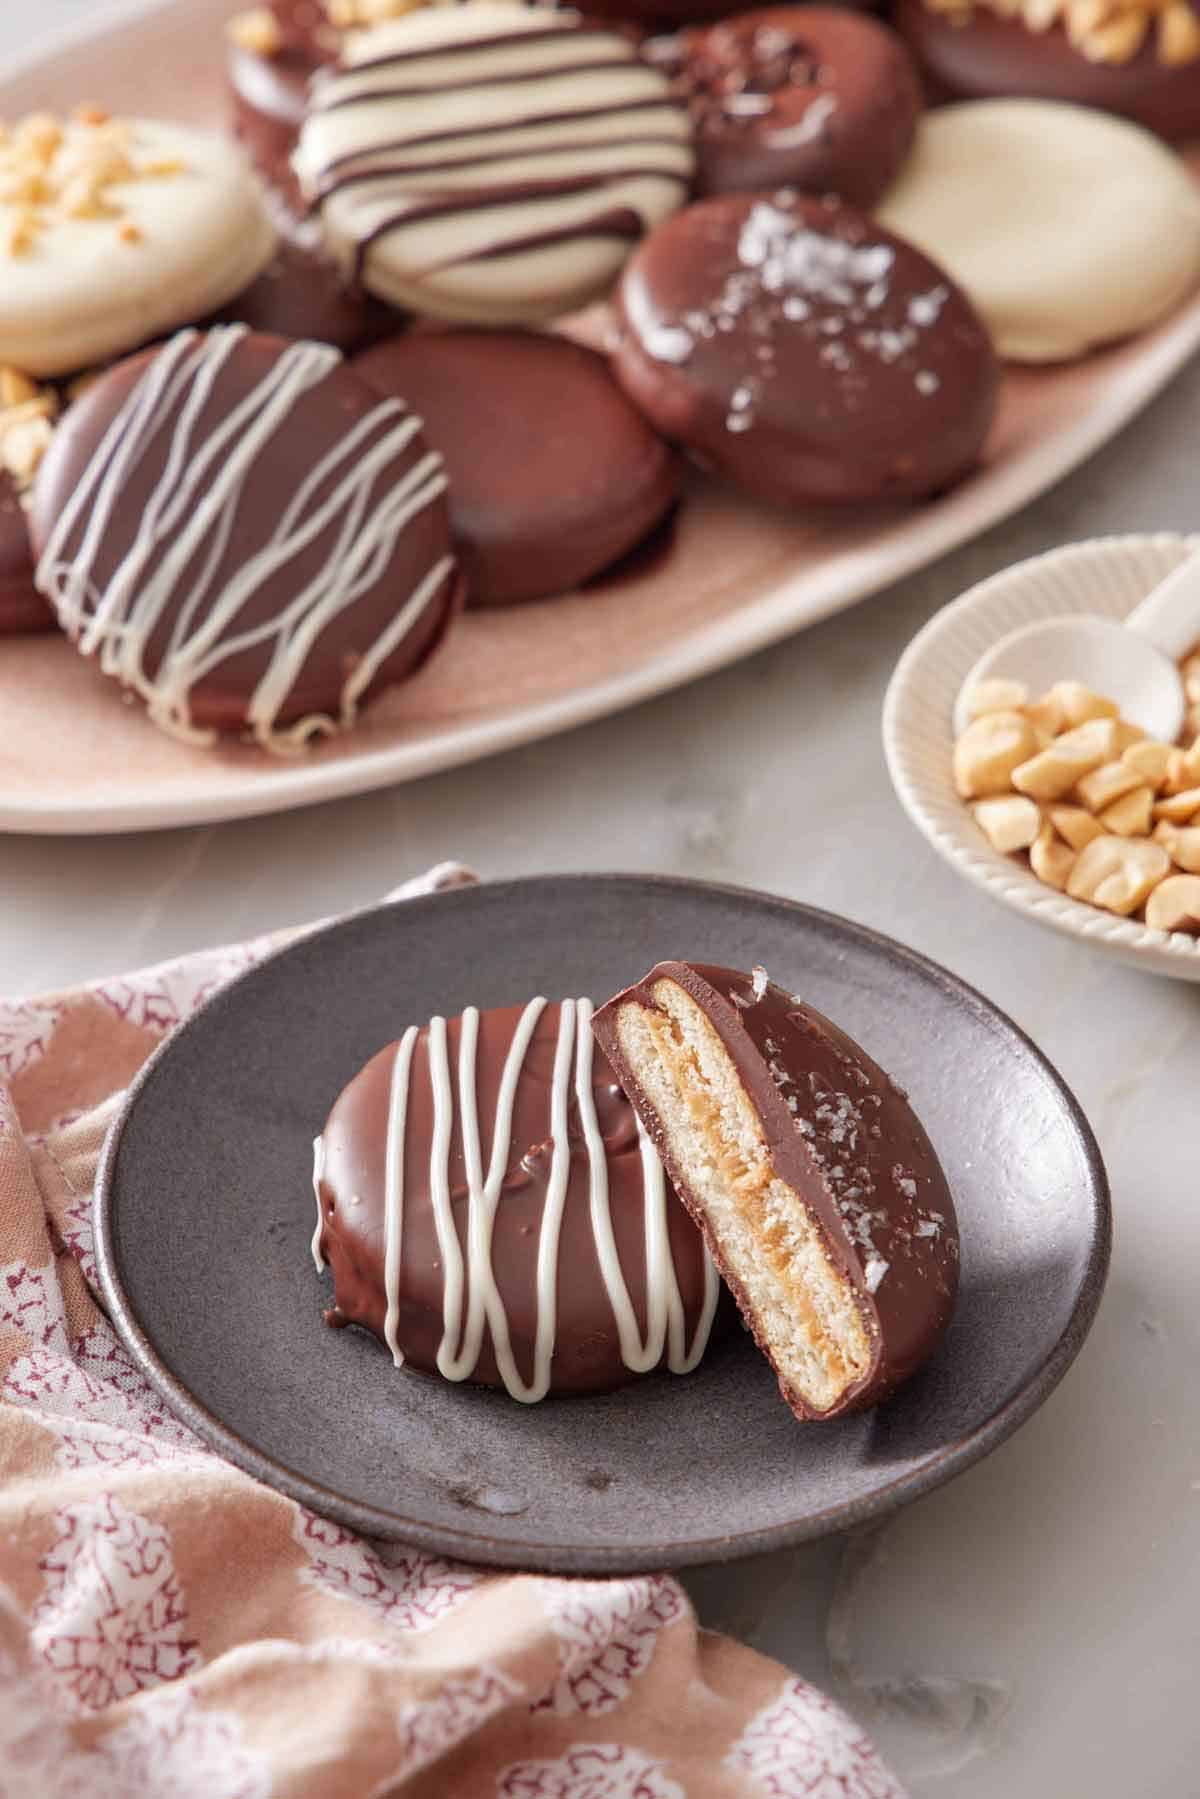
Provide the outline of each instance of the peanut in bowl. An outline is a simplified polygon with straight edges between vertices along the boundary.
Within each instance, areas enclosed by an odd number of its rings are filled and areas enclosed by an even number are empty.
[[[1200,754],[1193,747],[1152,745],[1099,697],[1076,687],[1070,695],[983,694],[973,742],[956,752],[953,712],[959,689],[982,653],[1002,636],[1036,620],[1078,611],[1120,621],[1193,550],[1197,541],[1177,534],[1094,539],[1021,562],[977,585],[935,617],[915,638],[896,668],[885,700],[883,726],[885,752],[896,793],[914,823],[955,869],[994,898],[1053,930],[1082,939],[1134,965],[1178,978],[1200,981],[1200,877],[1191,865],[1200,850],[1200,798],[1190,799],[1200,785]]]

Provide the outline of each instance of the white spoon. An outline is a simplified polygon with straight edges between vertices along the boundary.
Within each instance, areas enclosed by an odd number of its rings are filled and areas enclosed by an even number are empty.
[[[1025,682],[1034,698],[1061,679],[1075,680],[1118,703],[1122,715],[1160,741],[1175,743],[1183,729],[1186,701],[1177,663],[1200,642],[1200,552],[1193,553],[1121,622],[1085,614],[1054,617],[1023,626],[1000,640],[977,661],[960,689],[953,718],[957,735],[969,724],[968,696],[983,680],[1005,678]]]

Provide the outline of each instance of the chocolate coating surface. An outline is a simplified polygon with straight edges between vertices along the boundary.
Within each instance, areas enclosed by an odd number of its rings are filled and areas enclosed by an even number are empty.
[[[705,29],[686,31],[647,50],[659,66],[674,67],[694,118],[698,194],[712,194],[792,187],[816,194],[830,193],[868,209],[889,185],[911,147],[922,102],[919,78],[907,46],[878,21],[829,6],[780,6],[740,14]]]
[[[598,573],[640,543],[677,499],[679,460],[620,390],[603,356],[563,339],[525,332],[463,332],[396,339],[356,359],[354,371],[382,394],[400,397],[422,417],[429,442],[446,458],[451,527],[468,576],[468,605],[481,606],[532,600],[564,592]]]
[[[993,417],[999,372],[986,331],[965,295],[932,260],[855,210],[786,191],[767,196],[721,196],[694,205],[662,224],[628,262],[616,297],[620,334],[613,358],[619,380],[661,433],[685,445],[702,462],[757,497],[784,504],[917,498],[938,492],[963,475],[976,460]]]
[[[333,1272],[337,1323],[357,1322],[384,1339],[387,1304],[385,1287],[386,1177],[389,1107],[398,1043],[377,1054],[339,1096],[326,1122],[320,1192],[320,1248]],[[409,1073],[402,1153],[403,1178],[396,1340],[408,1365],[436,1372],[445,1326],[445,1265],[431,1192],[436,1170],[446,1173],[453,1228],[466,1271],[464,1314],[475,1289],[475,1271],[468,1252],[469,1188],[460,1095],[456,1092],[448,1149],[440,1159],[434,1147],[435,1115],[428,1026],[417,1037]],[[516,1088],[491,1239],[491,1260],[518,1369],[527,1382],[533,1379],[539,1316],[537,1261],[553,1161],[551,1094],[561,1007],[550,1003],[540,1014]],[[609,1389],[634,1378],[622,1357],[611,1299],[601,1271],[590,1209],[589,1159],[576,1100],[567,1111],[568,1169],[555,1285],[557,1317],[549,1392],[576,1393]],[[643,1172],[636,1117],[599,1052],[591,1066],[591,1086],[603,1148],[614,1241],[642,1337],[647,1329],[647,1262]],[[515,1006],[480,1013],[475,1084],[485,1170],[495,1127],[503,1068],[525,1007]],[[706,1283],[702,1238],[668,1185],[665,1218],[689,1345],[704,1314]],[[485,1385],[501,1384],[494,1339],[489,1326],[470,1378]],[[457,1071],[464,1022],[458,1017],[446,1027],[449,1068]]]
[[[262,274],[207,323],[243,323],[256,332],[287,338],[308,339],[330,344],[349,357],[403,330],[405,316],[347,280],[336,263],[318,247],[305,247],[296,241],[285,239]]]
[[[0,635],[38,632],[54,630],[57,625],[53,610],[34,586],[34,565],[25,513],[12,478],[6,471],[0,471]]]
[[[1109,111],[1137,122],[1171,141],[1200,136],[1200,59],[1176,64],[1163,61],[1157,46],[1153,20],[1146,40],[1126,62],[1094,61],[1073,46],[1060,24],[1034,33],[1019,19],[1002,17],[985,6],[976,6],[962,23],[925,5],[924,0],[898,0],[894,22],[923,67],[932,100],[1020,97],[1065,101]]]
[[[440,464],[398,404],[385,405],[328,349],[225,327],[206,333],[188,332],[112,367],[64,414],[34,481],[30,521],[42,588],[52,599],[64,628],[114,676],[143,695],[158,723],[183,735],[192,727],[251,728],[265,742],[273,728],[316,714],[344,717],[351,683],[360,700],[415,671],[439,643],[458,599],[459,577],[451,555]],[[404,492],[411,492],[409,516],[396,516]],[[131,564],[143,570],[138,582],[127,581]]]
[[[657,1011],[654,984],[665,979],[676,983],[696,1002],[718,1035],[760,1122],[772,1165],[778,1177],[795,1191],[818,1227],[832,1262],[851,1287],[868,1327],[874,1357],[868,1373],[845,1393],[836,1412],[872,1405],[887,1396],[928,1358],[949,1323],[958,1287],[959,1245],[954,1204],[936,1153],[905,1095],[868,1054],[829,1019],[775,985],[726,968],[668,961],[598,1011],[594,1031],[672,1175],[681,1197],[704,1229],[703,1210],[664,1144],[664,1129],[622,1054],[616,1035],[616,1013],[630,1002]],[[770,1351],[752,1307],[722,1266],[749,1327],[770,1360]],[[797,1393],[784,1386],[784,1395],[800,1417],[812,1415]]]
[[[234,132],[256,166],[296,212],[302,211],[303,203],[290,160],[303,121],[310,79],[317,71],[336,60],[341,36],[329,23],[322,0],[269,0],[269,8],[280,28],[281,46],[269,56],[228,43],[227,66]]]

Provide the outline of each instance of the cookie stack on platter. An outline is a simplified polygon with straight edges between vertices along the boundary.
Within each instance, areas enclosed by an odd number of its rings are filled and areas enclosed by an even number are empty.
[[[742,10],[607,3],[601,14],[491,0],[411,8],[391,0],[278,0],[234,19],[227,46],[236,144],[220,135],[83,108],[73,117],[18,120],[0,143],[0,631],[60,627],[164,729],[197,743],[233,733],[290,754],[356,721],[367,702],[436,655],[461,608],[547,601],[608,571],[663,529],[701,471],[757,502],[795,510],[929,501],[976,468],[994,415],[1002,360],[1059,361],[1146,327],[1170,311],[1200,279],[1200,200],[1176,153],[1139,125],[1052,99],[992,98],[926,112],[920,69],[902,35],[863,13],[818,6]],[[1153,41],[1185,68],[1191,43],[1167,7]],[[1172,135],[1186,112],[1153,121]],[[1062,231],[1087,206],[1088,230]]]

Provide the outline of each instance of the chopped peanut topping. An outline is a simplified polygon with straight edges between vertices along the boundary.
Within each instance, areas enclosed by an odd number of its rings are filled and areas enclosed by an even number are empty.
[[[1072,897],[1086,900],[1120,916],[1130,916],[1147,900],[1154,889],[1170,872],[1170,858],[1162,846],[1145,839],[1136,841],[1116,836],[1101,835],[1079,853],[1067,884],[1067,892]]]
[[[1031,871],[1046,885],[1126,918],[1140,913],[1152,928],[1200,933],[1200,727],[1181,746],[1155,742],[1121,716],[1114,702],[1075,682],[1058,682],[1048,693],[1032,698],[1019,682],[988,680],[966,698],[969,723],[954,748],[954,782],[994,851],[1027,856]],[[1199,650],[1183,661],[1180,672],[1190,701],[1200,711],[1200,657]]]
[[[27,255],[33,250],[38,226],[37,216],[28,207],[20,207],[3,226],[3,243],[9,254],[15,257]]]
[[[32,482],[50,440],[59,403],[53,388],[41,388],[22,372],[7,366],[0,366],[0,468],[11,477],[19,492],[24,492]]]
[[[1011,791],[1013,770],[1036,751],[1037,743],[1032,725],[1018,711],[987,712],[970,724],[955,746],[954,767],[957,790],[964,799],[1006,794]]]
[[[1047,822],[1043,826],[1030,850],[1030,861],[1033,871],[1041,881],[1061,891],[1065,889],[1078,858],[1076,851],[1067,844],[1058,840],[1051,825]]]
[[[974,808],[974,816],[993,847],[1005,854],[1030,847],[1037,839],[1041,825],[1040,810],[1034,802],[1020,796],[1002,796],[979,801]]]
[[[977,684],[972,691],[969,700],[969,715],[972,720],[989,713],[1021,710],[1030,698],[1027,686],[1023,682],[1001,679],[991,679]]]
[[[6,366],[0,366],[0,408],[7,409],[21,406],[29,402],[38,400],[40,389],[32,379],[16,369]]]
[[[1157,62],[1168,67],[1181,67],[1200,59],[1200,21],[1188,0],[924,0],[930,10],[948,15],[957,21],[968,22],[977,4],[1002,17],[1020,20],[1028,30],[1040,34],[1060,25],[1070,44],[1088,61],[1118,66],[1128,63],[1151,37]]]
[[[1200,813],[1200,787],[1182,791],[1156,803],[1153,809],[1155,819],[1167,820],[1174,823],[1189,823]]]
[[[235,46],[250,53],[270,57],[278,54],[284,45],[284,36],[278,20],[268,6],[258,6],[239,13],[229,20],[226,27],[228,37]]]
[[[1048,807],[1049,823],[1060,838],[1075,851],[1080,851],[1097,836],[1103,834],[1103,827],[1091,813],[1084,808],[1066,805]]]
[[[69,122],[63,124],[48,114],[31,114],[10,128],[0,127],[0,252],[19,258],[36,253],[43,231],[61,220],[120,221],[119,236],[126,242],[140,241],[140,232],[125,219],[125,195],[116,191],[134,182],[182,174],[185,166],[176,158],[162,158],[138,164],[132,126],[94,107],[80,108]]]
[[[325,9],[331,23],[338,28],[345,30],[367,28],[389,19],[401,16],[428,4],[430,0],[325,0]]]
[[[1193,875],[1182,874],[1167,877],[1150,895],[1146,908],[1146,922],[1153,928],[1168,931],[1200,932],[1200,879]]]

